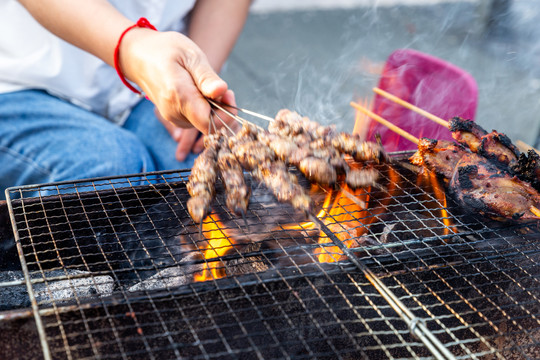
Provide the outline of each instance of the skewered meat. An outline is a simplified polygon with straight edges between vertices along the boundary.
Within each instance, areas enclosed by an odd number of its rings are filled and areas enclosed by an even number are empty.
[[[252,139],[242,139],[235,136],[229,139],[229,143],[231,150],[242,167],[247,170],[250,171],[254,170],[261,162],[267,161],[271,161],[275,159],[275,153],[269,148],[260,142]]]
[[[481,140],[483,136],[487,135],[487,131],[480,126],[474,121],[464,119],[460,117],[453,117],[449,122],[449,128],[452,133],[452,137],[458,142],[468,147],[472,152],[477,152],[481,145]]]
[[[259,130],[254,132],[252,127],[246,123],[235,138],[228,141],[234,144],[233,149],[235,155],[240,158],[240,162],[246,169],[250,169],[252,176],[260,182],[264,183],[273,193],[280,202],[290,202],[294,208],[306,212],[312,211],[312,203],[311,199],[305,191],[303,187],[299,185],[296,176],[288,171],[286,164],[281,160],[276,159],[276,155],[272,149],[267,145],[264,139],[268,134]],[[244,151],[247,149],[242,146],[248,146],[251,151]],[[255,137],[264,141],[256,141],[252,138]]]
[[[273,162],[265,162],[257,169],[252,173],[256,179],[265,184],[267,188],[271,190],[279,201],[284,202],[290,202],[295,209],[307,212],[312,212],[313,206],[312,200],[299,183],[295,175],[288,172],[288,169],[284,162],[280,161]]]
[[[214,185],[217,168],[221,176],[225,187],[227,207],[235,214],[244,214],[247,210],[250,195],[243,176],[243,169],[250,171],[253,177],[267,186],[274,194],[279,201],[291,203],[294,208],[310,213],[313,206],[312,201],[294,174],[290,173],[287,164],[295,165],[309,180],[324,185],[333,185],[337,180],[338,173],[346,173],[345,181],[352,188],[373,185],[379,176],[375,169],[351,169],[343,154],[348,154],[360,161],[380,161],[385,158],[384,150],[379,145],[362,142],[356,137],[343,133],[336,133],[334,127],[321,125],[290,110],[281,110],[266,131],[246,121],[241,129],[234,137],[222,132],[214,137],[205,137],[205,152],[198,157],[187,189],[192,197],[187,205],[194,220],[200,222],[207,215],[214,193]]]
[[[299,166],[300,171],[309,179],[323,185],[331,185],[335,183],[337,179],[337,174],[334,167],[327,160],[320,158],[310,156],[300,161]]]
[[[331,126],[323,126],[318,123],[289,110],[283,109],[278,112],[274,122],[270,123],[269,128],[269,132],[284,137],[293,137],[297,144],[302,145],[307,141],[311,142],[320,140],[324,143],[332,146],[340,152],[346,154],[350,155],[357,161],[363,162],[373,160],[378,162],[387,160],[384,150],[380,145],[370,142],[361,141],[357,136],[342,132],[336,133],[335,128]]]
[[[345,182],[346,180],[347,185],[353,189],[370,186],[377,183],[376,182],[378,179],[380,174],[376,169],[372,168],[368,168],[364,169],[352,169],[348,171],[346,177]]]
[[[363,162],[372,160],[377,162],[386,161],[387,158],[383,148],[379,145],[377,143],[361,141],[357,136],[342,132],[332,136],[331,143],[338,151],[352,156],[357,161]]]
[[[450,130],[454,139],[460,143],[467,146],[471,151],[476,152],[485,157],[495,162],[496,165],[507,171],[511,170],[512,167],[517,165],[518,158],[520,153],[516,146],[512,144],[511,140],[504,134],[499,133],[494,130],[489,134],[481,127],[473,121],[463,119],[455,116],[449,123]]]
[[[539,218],[530,210],[532,206],[536,207],[540,205],[540,194],[527,183],[493,165],[490,160],[460,145],[449,142],[422,138],[419,143],[419,149],[410,159],[413,164],[422,165],[442,175],[447,179],[450,192],[458,202],[470,211],[477,212],[497,220],[508,219],[519,220],[530,220]]]
[[[281,160],[287,163],[298,165],[302,159],[308,156],[308,150],[304,146],[303,148],[297,145],[292,138],[287,137],[283,137],[273,134],[265,132],[260,132],[258,138],[263,144],[267,145],[270,149],[274,151],[275,155]]]
[[[247,211],[247,207],[249,202],[250,191],[245,182],[242,168],[235,156],[231,152],[227,143],[224,141],[219,150],[217,158],[218,167],[225,187],[226,199],[226,204],[230,211],[237,215],[245,215]]]
[[[219,147],[217,134],[205,136],[205,149],[197,158],[194,163],[187,186],[187,190],[191,196],[187,203],[188,211],[195,222],[199,223],[205,218],[209,211],[211,202],[215,193],[215,184],[217,177],[217,163],[216,163],[218,147]]]
[[[418,145],[418,151],[409,158],[410,162],[415,165],[420,166],[424,166],[449,179],[453,176],[454,170],[458,162],[465,153],[470,151],[461,145],[456,144],[450,141],[429,139],[430,138],[421,138]]]
[[[502,171],[496,167],[486,158],[474,153],[466,153],[458,162],[454,173],[450,181],[449,188],[458,200],[469,209],[498,220],[509,219],[537,220],[539,218],[529,209],[540,206],[540,194],[529,184],[520,180],[516,177]]]

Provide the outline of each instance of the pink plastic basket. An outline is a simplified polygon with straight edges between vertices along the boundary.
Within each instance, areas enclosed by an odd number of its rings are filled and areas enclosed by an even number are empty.
[[[473,77],[465,71],[453,65],[438,58],[410,49],[400,49],[393,52],[387,60],[378,87],[402,99],[446,120],[456,116],[474,120],[477,104],[477,84]],[[373,111],[408,132],[419,138],[424,137],[439,139],[452,139],[449,130],[381,96],[376,94],[374,101]],[[387,151],[394,151],[415,149],[416,145],[389,130],[375,121],[371,121],[367,133],[367,140],[374,140],[376,133],[381,134],[382,141]]]

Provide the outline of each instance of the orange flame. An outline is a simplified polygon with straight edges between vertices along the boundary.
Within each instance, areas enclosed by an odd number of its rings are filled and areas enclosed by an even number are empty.
[[[363,113],[357,110],[355,116],[355,121],[353,131],[353,135],[358,135],[361,140],[366,140],[367,134],[371,121],[369,117]],[[356,102],[365,108],[371,109],[373,104],[373,99],[369,100],[368,98],[365,98]]]
[[[217,258],[224,255],[233,248],[230,238],[221,228],[219,218],[216,214],[211,214],[202,222],[202,234],[207,240],[202,243],[207,245],[203,252],[204,259],[208,260]],[[206,281],[221,278],[225,276],[224,266],[221,261],[207,261],[205,264],[205,269],[194,275],[194,281]]]
[[[442,204],[441,211],[441,216],[444,226],[445,224],[444,235],[450,234],[450,232],[457,233],[457,229],[453,225],[453,224],[449,217],[449,215],[446,209],[447,205],[447,201],[445,192],[443,187],[440,183],[435,172],[429,171],[429,178],[433,191],[434,195],[438,201]]]
[[[445,226],[443,233],[444,235],[448,235],[451,233],[456,233],[458,232],[449,216],[447,209],[446,211],[447,204],[447,200],[443,185],[441,183],[437,177],[437,173],[426,170],[422,171],[420,175],[417,180],[417,183],[425,188],[431,189],[433,195],[441,205],[440,206],[440,216],[442,221]]]

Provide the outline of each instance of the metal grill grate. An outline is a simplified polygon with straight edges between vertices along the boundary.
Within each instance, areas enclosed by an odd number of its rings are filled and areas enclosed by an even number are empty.
[[[476,359],[538,358],[540,343],[540,232],[537,224],[519,225],[497,224],[460,212],[449,199],[447,206],[436,183],[398,165],[381,166],[382,187],[350,193],[312,187],[312,195],[318,205],[317,219],[296,213],[289,205],[276,203],[264,188],[252,184],[252,201],[245,219],[230,215],[220,194],[214,203],[214,211],[201,227],[193,223],[185,208],[187,171],[167,172],[7,189],[7,194],[16,238],[45,357],[57,359],[157,359],[168,358],[213,359],[227,357],[271,359],[295,358],[364,359],[443,358]]]

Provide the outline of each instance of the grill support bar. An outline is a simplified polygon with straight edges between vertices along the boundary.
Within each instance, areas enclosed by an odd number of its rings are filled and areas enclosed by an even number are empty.
[[[445,360],[456,360],[454,356],[435,336],[425,325],[423,319],[416,317],[399,299],[372,271],[368,268],[344,245],[342,241],[338,239],[332,231],[317,217],[312,214],[308,214],[311,221],[319,225],[322,231],[331,239],[334,244],[340,248],[350,261],[362,271],[367,279],[375,288],[387,302],[406,323],[411,333],[423,342],[436,359]]]
[[[31,305],[43,353],[44,359],[48,360],[52,359],[43,323],[41,318],[37,301],[35,297],[27,265],[25,259],[23,249],[19,237],[19,233],[15,221],[12,221],[12,226],[22,270],[24,275],[29,298]],[[11,219],[15,218],[9,193],[9,189],[6,189],[5,194],[8,206],[8,209]]]

